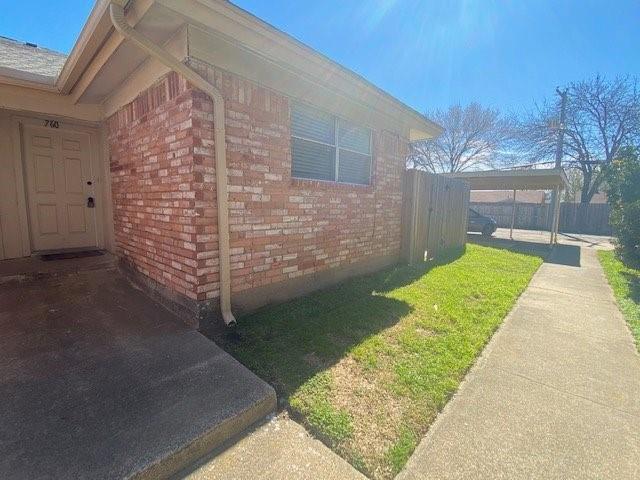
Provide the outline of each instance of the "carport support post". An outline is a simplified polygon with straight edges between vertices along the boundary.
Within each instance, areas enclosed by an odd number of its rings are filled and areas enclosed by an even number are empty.
[[[513,232],[515,223],[516,211],[516,189],[514,189],[513,192],[512,213],[511,225],[510,230],[510,239],[513,240]]]
[[[557,205],[557,211],[555,221],[554,245],[558,243],[559,223],[559,222],[561,211],[561,190],[562,189],[558,188],[557,197],[558,198]]]
[[[553,207],[553,213],[551,226],[550,233],[550,245],[557,244],[557,233],[559,224],[560,204],[560,188],[556,187],[554,190],[554,194],[552,209]]]

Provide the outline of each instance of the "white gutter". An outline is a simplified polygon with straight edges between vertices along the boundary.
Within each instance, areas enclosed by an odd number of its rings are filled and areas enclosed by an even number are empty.
[[[140,48],[189,81],[197,88],[203,91],[213,100],[214,108],[214,141],[218,222],[218,233],[220,276],[220,306],[223,319],[226,325],[234,324],[236,320],[231,310],[230,249],[228,214],[227,173],[225,136],[225,109],[224,100],[219,90],[196,72],[131,27],[126,21],[123,7],[114,3],[110,3],[110,16],[115,29],[127,39],[134,43]]]

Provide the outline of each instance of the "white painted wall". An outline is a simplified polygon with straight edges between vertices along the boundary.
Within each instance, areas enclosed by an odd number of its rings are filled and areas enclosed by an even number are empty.
[[[9,112],[0,109],[0,238],[0,259],[22,257],[21,227],[19,219],[19,215],[16,182],[16,173],[14,169],[14,146],[11,132],[12,126]]]

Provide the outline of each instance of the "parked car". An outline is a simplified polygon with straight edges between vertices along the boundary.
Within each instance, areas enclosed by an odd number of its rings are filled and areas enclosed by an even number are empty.
[[[497,227],[497,222],[493,218],[483,215],[476,211],[470,208],[469,211],[468,222],[468,226],[467,228],[468,232],[481,232],[484,237],[489,237],[496,231]]]

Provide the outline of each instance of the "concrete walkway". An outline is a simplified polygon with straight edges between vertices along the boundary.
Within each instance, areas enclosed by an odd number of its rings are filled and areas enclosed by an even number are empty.
[[[273,389],[212,342],[183,324],[172,314],[130,284],[117,272],[113,258],[105,256],[45,262],[36,258],[20,259],[0,264],[0,479],[102,479],[163,478],[182,468],[268,415],[277,405]]]
[[[343,459],[318,440],[311,437],[301,425],[284,416],[279,416],[262,425],[224,451],[215,452],[195,465],[177,475],[175,479],[198,480],[291,480],[365,480],[366,478]]]
[[[458,393],[438,418],[398,478],[403,479],[640,479],[640,359],[624,320],[617,308],[593,248],[565,246],[557,249],[534,277],[531,284],[468,376]]]

